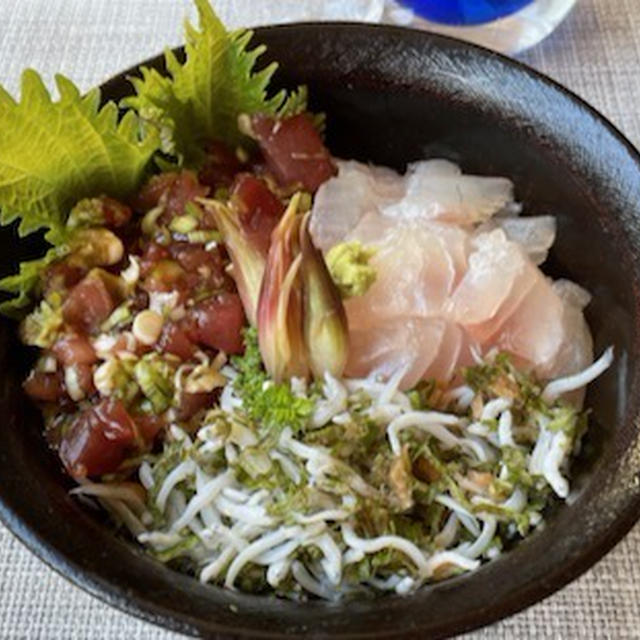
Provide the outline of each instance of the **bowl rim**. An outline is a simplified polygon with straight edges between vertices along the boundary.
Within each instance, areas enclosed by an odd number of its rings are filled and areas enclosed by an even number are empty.
[[[122,612],[169,630],[195,637],[248,637],[243,629],[226,629],[221,633],[214,621],[204,621],[155,603],[152,599],[132,595],[124,587],[104,578],[96,571],[84,569],[74,558],[61,551],[53,541],[46,539],[38,528],[24,522],[28,504],[12,505],[0,483],[0,520],[11,534],[50,568],[83,591]],[[531,586],[516,596],[501,602],[499,607],[476,611],[467,616],[461,615],[459,623],[429,637],[436,638],[447,637],[485,627],[515,614],[545,599],[558,591],[590,569],[620,542],[640,519],[640,488],[627,501],[625,508],[614,517],[608,530],[597,539],[592,539],[589,547],[567,568],[543,583]],[[398,35],[408,34],[430,40],[435,44],[449,44],[495,58],[504,64],[541,82],[548,88],[567,98],[589,114],[610,132],[617,142],[625,147],[631,158],[640,167],[640,152],[619,128],[583,98],[548,75],[535,69],[522,61],[460,39],[426,30],[393,25],[338,21],[317,22],[304,21],[286,24],[263,26],[251,30],[259,41],[261,35],[276,32],[294,32],[299,29],[351,29]],[[157,54],[109,77],[98,86],[104,99],[125,78],[136,74],[142,66],[161,65],[165,54]],[[358,638],[414,637],[410,631],[381,635],[374,631],[340,636]],[[252,637],[273,638],[286,636],[271,632],[257,633],[252,629]],[[185,48],[179,45],[172,50],[180,54]]]

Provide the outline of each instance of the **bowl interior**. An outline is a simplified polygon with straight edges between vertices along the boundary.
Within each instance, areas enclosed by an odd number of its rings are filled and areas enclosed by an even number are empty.
[[[591,388],[586,402],[594,410],[586,446],[574,469],[570,502],[551,511],[545,528],[502,557],[473,574],[424,589],[413,596],[343,604],[295,603],[225,592],[169,571],[114,535],[99,515],[88,512],[65,493],[69,485],[42,439],[37,413],[20,393],[19,382],[25,370],[25,351],[16,343],[14,326],[5,322],[0,328],[0,410],[5,418],[0,424],[0,516],[33,550],[73,581],[117,606],[180,631],[209,635],[224,634],[257,637],[298,634],[370,637],[389,635],[441,636],[456,633],[500,618],[546,596],[585,570],[623,536],[640,513],[637,382],[640,344],[636,327],[640,293],[640,173],[638,156],[628,143],[594,111],[546,79],[495,54],[456,41],[420,32],[392,28],[335,24],[290,26],[258,30],[256,39],[268,45],[267,58],[281,62],[275,83],[290,86],[309,84],[314,109],[327,112],[327,141],[335,155],[402,168],[412,160],[441,156],[459,163],[466,172],[511,177],[527,214],[556,215],[559,225],[558,240],[546,269],[551,275],[571,278],[594,293],[588,314],[598,352],[612,343],[616,350],[615,366]],[[0,268],[6,273],[17,259],[35,250],[34,242],[16,243],[12,229],[0,231]],[[105,98],[118,98],[131,91],[123,75],[105,84]]]

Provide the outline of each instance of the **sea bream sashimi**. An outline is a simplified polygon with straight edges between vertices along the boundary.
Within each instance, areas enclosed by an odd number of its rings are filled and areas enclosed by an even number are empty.
[[[376,273],[376,280],[365,294],[346,300],[345,304],[350,326],[361,329],[374,325],[378,326],[386,319],[417,317],[422,318],[444,318],[443,309],[466,270],[467,239],[466,234],[457,228],[414,223],[387,225],[368,215],[365,224],[360,224],[347,236],[347,240],[356,240],[365,245],[371,245],[377,249],[370,262]],[[374,232],[376,228],[380,229],[380,236],[375,240]]]
[[[366,214],[379,211],[381,207],[395,202],[404,195],[404,185],[393,170],[382,167],[370,167],[355,161],[338,161],[339,171],[339,179],[329,181],[328,188],[320,188],[314,199],[314,210],[315,214],[312,218],[310,229],[317,247],[325,251],[341,241],[360,221]],[[348,207],[344,207],[346,203],[350,203]]]
[[[411,164],[405,175],[352,161],[338,161],[339,174],[320,187],[312,213],[311,230],[315,243],[326,252],[340,243],[357,241],[375,251],[369,262],[377,277],[365,294],[345,300],[351,343],[346,374],[361,376],[376,372],[387,375],[401,367],[407,368],[401,387],[409,388],[422,378],[435,378],[446,383],[461,367],[470,364],[472,352],[482,355],[496,348],[510,352],[522,366],[545,378],[576,373],[593,360],[592,340],[582,314],[587,299],[573,283],[555,283],[538,269],[555,239],[556,225],[552,216],[519,217],[521,207],[513,199],[513,184],[507,179],[464,175],[455,164],[440,159]]]
[[[502,178],[463,175],[461,169],[456,165],[444,159],[413,163],[408,166],[407,173],[401,178],[404,188],[403,197],[394,203],[382,206],[384,215],[397,220],[436,220],[466,226],[486,221],[499,211],[503,210],[519,212],[519,208],[513,201],[513,184],[508,179]]]

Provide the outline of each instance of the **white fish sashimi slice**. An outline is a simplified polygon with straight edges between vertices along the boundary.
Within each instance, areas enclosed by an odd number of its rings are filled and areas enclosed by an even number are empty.
[[[441,314],[442,308],[452,291],[456,280],[457,272],[452,253],[461,252],[457,247],[454,237],[447,238],[425,227],[393,226],[385,231],[382,242],[377,245],[377,252],[370,261],[376,272],[376,280],[365,295],[348,300],[345,305],[350,328],[365,328],[389,318],[406,317],[433,317]],[[448,240],[452,245],[452,252],[447,244]],[[458,239],[463,243],[464,235]]]
[[[460,327],[452,323],[446,323],[439,347],[438,353],[434,359],[423,373],[421,377],[428,378],[432,378],[444,383],[448,382],[454,375],[463,345],[464,335],[464,330]]]
[[[409,364],[409,368],[399,387],[404,390],[412,388],[424,376],[425,372],[438,356],[440,345],[446,329],[446,324],[442,319],[398,318],[367,329],[351,331],[349,357],[345,373],[350,377],[364,377],[376,371],[387,378],[404,366]]]
[[[461,325],[448,322],[442,337],[438,354],[424,372],[423,377],[427,379],[432,378],[444,383],[450,382],[461,367],[472,365],[474,361],[470,349],[475,346],[474,342]]]
[[[347,233],[343,240],[347,242],[357,241],[366,246],[379,246],[387,243],[387,234],[392,232],[399,226],[393,221],[384,217],[378,212],[371,212],[363,215],[355,227]]]
[[[492,345],[509,352],[531,366],[539,377],[546,378],[550,369],[557,358],[565,338],[565,328],[563,324],[565,305],[552,286],[552,282],[539,273],[534,286],[502,327],[499,333],[492,341]]]
[[[415,176],[432,179],[447,178],[453,178],[463,176],[462,171],[460,167],[451,161],[443,159],[431,159],[429,160],[419,161],[409,164],[407,168],[406,177],[409,178]]]
[[[560,349],[552,365],[548,368],[541,371],[545,379],[553,379],[573,375],[587,368],[594,361],[594,352],[593,341],[590,331],[583,314],[579,309],[570,305],[565,305],[562,322],[564,330],[563,341]]]
[[[561,346],[553,362],[550,366],[538,372],[547,379],[553,379],[573,375],[585,369],[593,363],[594,357],[594,348],[592,336],[584,316],[583,310],[589,302],[591,298],[590,294],[582,288],[567,280],[559,280],[553,283],[553,288],[563,302],[563,313],[562,317],[563,339]],[[566,399],[578,406],[582,406],[586,391],[584,388],[565,395]]]
[[[534,264],[539,265],[545,261],[549,251],[555,241],[557,229],[556,219],[552,216],[536,216],[532,217],[502,218],[498,222],[510,241],[517,243],[524,248]]]
[[[404,178],[392,170],[381,167],[373,167],[354,161],[338,160],[338,175],[322,185],[315,196],[310,225],[310,231],[315,245],[324,251],[343,241],[365,214],[376,212],[387,204],[401,198],[404,193]]]
[[[478,229],[477,233],[487,232],[500,227],[505,233],[507,239],[518,244],[524,249],[531,260],[536,265],[540,265],[546,261],[550,249],[555,242],[557,226],[555,218],[551,216],[510,217],[496,217],[484,224]]]
[[[590,293],[582,287],[571,281],[566,279],[560,279],[553,282],[553,287],[556,292],[565,303],[582,311],[588,306],[592,299],[592,297]]]
[[[432,233],[438,237],[448,253],[455,271],[454,287],[456,287],[468,269],[468,260],[472,245],[470,235],[464,230],[459,227],[452,225],[434,222],[426,226]]]
[[[468,257],[469,268],[446,305],[446,314],[451,321],[464,325],[471,336],[480,343],[484,343],[497,333],[534,285],[539,271],[531,263],[520,247],[514,243],[508,241],[503,231],[498,229],[488,233],[481,234],[474,239],[475,251]]]
[[[505,178],[486,177],[463,175],[457,165],[441,160],[430,160],[415,163],[410,166],[406,176],[406,193],[402,199],[381,209],[384,215],[397,220],[415,219],[428,220],[437,220],[467,226],[486,221],[503,209],[513,203],[513,183]]]
[[[404,224],[400,225],[395,221],[378,213],[368,213],[363,216],[355,228],[345,237],[345,242],[357,241],[366,246],[370,245],[378,247],[389,243],[387,233],[398,233],[398,229],[402,227],[409,229],[409,233],[417,232],[418,236],[423,233],[437,236],[441,244],[449,254],[456,271],[456,283],[467,270],[469,249],[471,245],[470,236],[466,231],[456,226],[430,221],[421,222],[409,221]],[[425,235],[420,237],[422,241],[430,243],[430,238]]]

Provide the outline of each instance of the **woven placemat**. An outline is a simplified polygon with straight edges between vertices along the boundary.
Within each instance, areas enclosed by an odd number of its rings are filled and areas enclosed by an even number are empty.
[[[1,0],[0,5],[0,83],[15,93],[23,67],[37,67],[49,81],[57,70],[67,74],[85,89],[181,40],[181,18],[193,8],[188,0]],[[583,0],[562,27],[546,42],[522,58],[580,94],[618,125],[635,144],[640,143],[640,5],[636,0]],[[5,529],[0,526],[0,639],[87,640],[124,639],[131,640],[166,639],[179,637],[113,610],[66,582],[23,548]],[[640,527],[636,527],[624,542],[582,578],[549,599],[508,620],[468,636],[469,639],[615,639],[640,638]],[[237,25],[243,21],[237,0],[218,0],[217,4],[223,16]],[[252,20],[258,22],[267,20],[269,0],[252,0]],[[279,0],[301,13],[305,0]],[[317,11],[319,0],[307,0],[312,10]],[[342,1],[332,3],[339,11]]]

